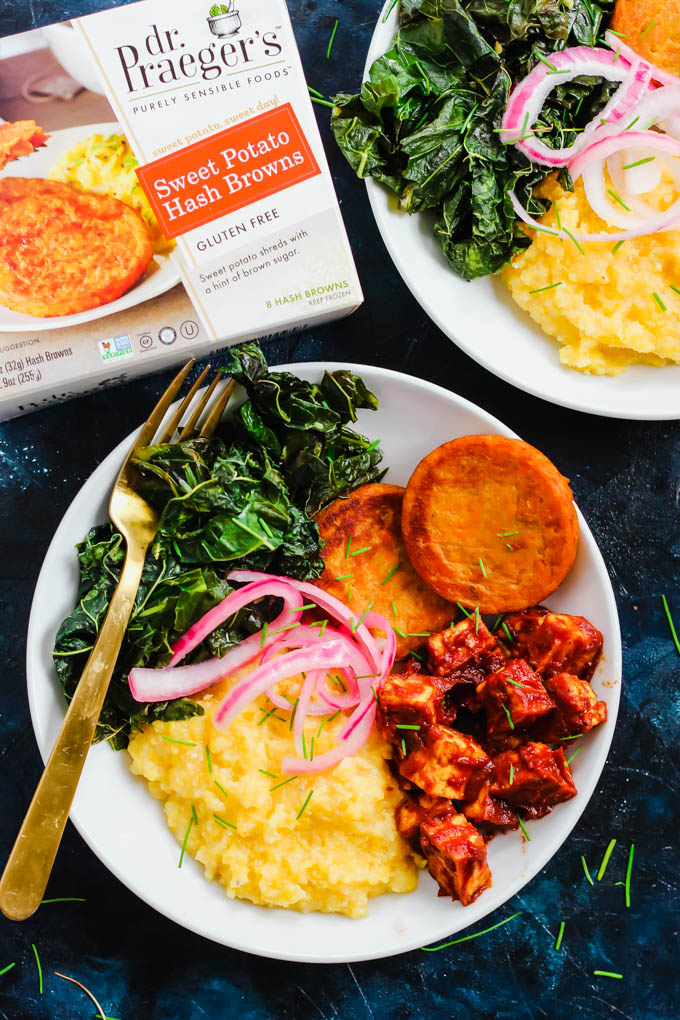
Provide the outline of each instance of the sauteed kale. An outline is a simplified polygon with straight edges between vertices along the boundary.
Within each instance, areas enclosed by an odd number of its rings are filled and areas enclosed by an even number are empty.
[[[559,49],[577,45],[596,46],[607,28],[615,0],[401,0],[399,30],[388,52],[374,62],[359,94],[335,95],[331,125],[338,145],[359,177],[373,177],[399,195],[399,208],[410,213],[430,209],[437,216],[433,231],[455,273],[468,280],[499,271],[515,253],[529,246],[530,240],[518,225],[508,195],[513,188],[530,213],[541,216],[547,205],[532,195],[532,190],[551,170],[533,164],[511,144],[504,144],[499,128],[512,85],[523,78],[539,60]],[[605,105],[617,85],[581,75],[568,84],[559,85],[547,100],[535,129],[553,147],[572,144],[576,133]],[[562,173],[561,184],[571,190],[568,173]]]
[[[244,386],[248,399],[212,439],[146,448],[139,456],[139,491],[162,513],[159,530],[146,559],[141,584],[94,739],[108,739],[117,750],[127,746],[131,727],[156,719],[175,720],[202,713],[202,709],[189,699],[155,704],[138,704],[130,695],[126,677],[134,665],[161,665],[169,660],[169,646],[197,619],[232,591],[223,575],[236,566],[279,573],[309,580],[322,573],[319,531],[311,516],[328,502],[380,477],[381,451],[351,428],[358,408],[377,409],[378,401],[359,378],[347,371],[327,372],[317,385],[285,373],[269,372],[259,345],[249,342],[231,351],[224,371]],[[60,626],[52,655],[66,697],[71,698],[112,596],[125,557],[125,542],[110,523],[93,527],[78,548],[81,575],[77,606]],[[221,655],[247,635],[261,628],[273,607],[261,603],[215,630],[186,661]]]

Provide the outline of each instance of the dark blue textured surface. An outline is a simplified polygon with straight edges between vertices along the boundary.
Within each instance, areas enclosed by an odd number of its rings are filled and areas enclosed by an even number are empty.
[[[430,956],[419,951],[382,962],[326,967],[267,962],[218,947],[180,929],[154,913],[112,878],[69,825],[47,896],[84,896],[88,902],[45,905],[25,924],[0,923],[0,970],[13,961],[18,965],[0,978],[0,1017],[15,1020],[85,1020],[96,1012],[79,989],[53,976],[55,970],[76,977],[95,993],[110,1016],[126,1020],[190,1018],[428,1020],[515,1018],[680,1018],[678,967],[678,818],[680,722],[680,659],[671,642],[659,595],[665,591],[680,623],[680,426],[618,422],[569,412],[528,397],[490,376],[456,349],[426,318],[399,280],[376,232],[364,192],[333,149],[321,107],[317,108],[367,303],[351,319],[265,347],[270,361],[325,359],[363,361],[402,370],[448,386],[494,413],[552,457],[572,482],[575,495],[601,546],[614,583],[624,635],[624,694],[613,747],[598,789],[571,839],[533,882],[481,927],[521,910],[523,916],[487,936]],[[24,672],[26,625],[34,585],[47,545],[74,492],[111,447],[140,421],[167,380],[153,377],[0,426],[0,591],[2,683],[0,689],[0,861],[5,859],[39,773],[40,762],[29,721]],[[325,93],[357,86],[377,9],[374,0],[348,0],[340,8],[327,1],[293,0],[290,7],[309,83]],[[0,0],[0,33],[6,34],[114,4],[92,0],[60,0],[20,6]],[[578,857],[584,853],[594,872],[611,837],[619,840],[603,881],[589,888]],[[621,887],[630,841],[636,842],[632,908],[626,911]],[[326,44],[336,17],[341,18],[330,63],[325,60]],[[32,943],[37,947],[46,979],[40,996]],[[622,981],[591,977],[594,969],[621,971]],[[561,952],[551,948],[561,920],[567,921]]]

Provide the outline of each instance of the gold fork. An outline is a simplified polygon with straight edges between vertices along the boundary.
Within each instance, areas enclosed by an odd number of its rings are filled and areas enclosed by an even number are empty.
[[[126,539],[126,555],[121,574],[102,625],[66,714],[61,730],[27,812],[0,881],[0,911],[12,920],[22,920],[32,915],[42,900],[84,764],[95,730],[139,586],[147,550],[157,531],[159,515],[134,489],[135,469],[132,462],[142,447],[172,441],[187,411],[190,416],[179,431],[178,442],[197,436],[208,437],[213,434],[234,388],[233,380],[227,383],[209,409],[208,405],[221,379],[219,372],[202,395],[194,402],[197,392],[209,372],[209,366],[201,373],[161,431],[167,412],[194,364],[193,358],[178,373],[157,404],[136,438],[114,483],[109,506],[110,519]]]

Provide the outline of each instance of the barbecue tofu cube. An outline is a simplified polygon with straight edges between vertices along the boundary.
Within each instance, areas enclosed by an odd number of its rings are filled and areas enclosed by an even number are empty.
[[[490,788],[495,776],[493,762],[489,766],[477,772],[468,784],[466,790],[466,800],[461,806],[462,813],[485,832],[493,831],[493,827],[510,828],[517,828],[518,824],[516,814],[505,801],[491,795]]]
[[[556,709],[540,720],[532,729],[532,737],[543,742],[554,742],[568,736],[574,736],[588,732],[595,726],[607,720],[607,707],[605,702],[597,700],[597,696],[588,682],[568,673],[561,673],[545,679],[544,684],[556,705]]]
[[[428,818],[442,817],[456,814],[456,810],[450,800],[439,798],[432,798],[426,795],[415,797],[406,795],[395,811],[395,823],[400,836],[418,853],[422,853],[420,841],[420,824]]]
[[[477,661],[483,656],[500,651],[495,639],[490,633],[482,620],[464,619],[453,627],[432,635],[427,639],[428,659],[432,673],[442,676],[447,676],[472,661]]]
[[[510,661],[501,669],[487,677],[477,688],[477,692],[486,711],[488,736],[492,738],[510,734],[514,729],[526,729],[556,706],[537,675],[524,660],[515,659]]]
[[[540,675],[551,676],[561,673],[568,673],[589,681],[600,658],[603,640],[602,635],[589,621],[582,617],[549,612],[540,607],[533,608],[506,615],[505,621],[513,638],[508,650],[513,658],[524,658]]]
[[[480,745],[470,737],[443,726],[437,725],[430,728],[418,741],[420,745],[409,752],[399,765],[399,773],[431,796],[453,799],[463,799],[468,781],[475,771],[487,765],[490,759]]]
[[[391,742],[399,741],[406,731],[400,730],[400,726],[420,726],[421,732],[438,723],[448,725],[455,720],[455,707],[443,704],[446,685],[434,678],[418,673],[394,674],[387,677],[377,692],[379,708],[378,716],[380,729],[384,737]]]
[[[440,895],[448,895],[454,900],[458,899],[465,906],[470,904],[484,891],[491,886],[491,875],[487,860],[486,845],[481,834],[460,813],[445,817],[428,819],[420,825],[420,835],[422,850],[427,862],[430,873],[440,886]]]
[[[490,788],[491,794],[504,799],[521,810],[525,818],[539,818],[549,813],[553,806],[576,795],[576,788],[562,748],[554,750],[539,742],[530,742],[514,750],[505,751],[494,758],[495,779]]]

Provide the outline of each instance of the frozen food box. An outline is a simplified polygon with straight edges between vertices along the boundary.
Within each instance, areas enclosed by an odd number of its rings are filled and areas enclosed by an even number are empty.
[[[231,0],[226,4],[186,3],[179,0],[145,0],[0,41],[0,420],[208,352],[216,346],[301,328],[352,313],[363,298],[309,96],[288,13],[283,0]]]

